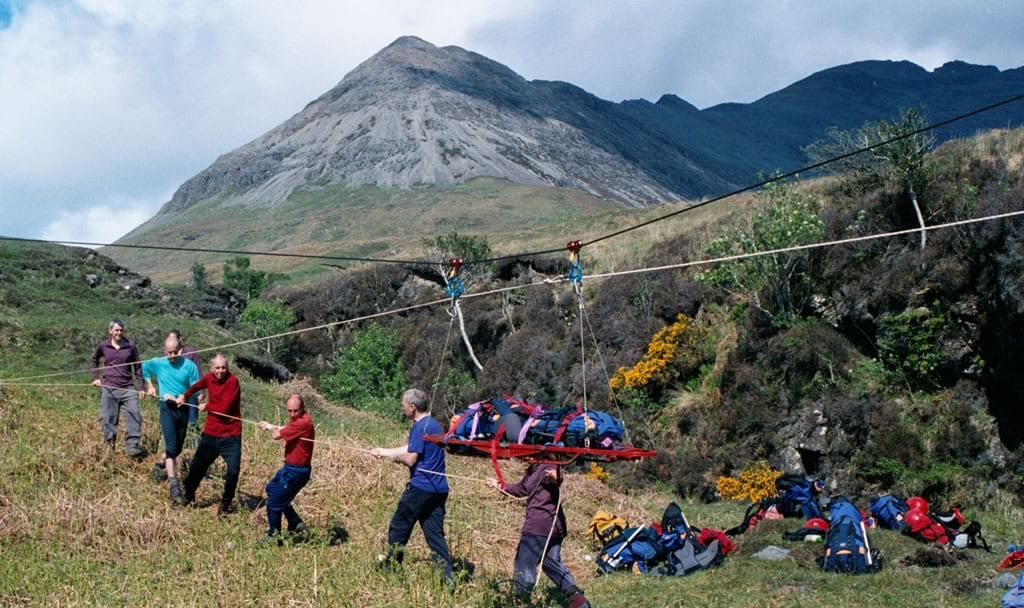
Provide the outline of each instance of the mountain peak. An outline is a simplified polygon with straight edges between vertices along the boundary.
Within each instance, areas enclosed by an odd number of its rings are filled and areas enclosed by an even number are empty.
[[[216,197],[234,204],[271,205],[285,202],[295,190],[336,183],[404,188],[424,184],[445,187],[483,176],[505,179],[515,183],[573,188],[633,206],[732,189],[765,168],[798,166],[804,160],[801,148],[831,127],[848,128],[894,114],[902,106],[924,104],[939,117],[968,109],[978,81],[1000,90],[1019,90],[1024,72],[999,73],[995,68],[952,62],[932,72],[906,61],[865,61],[824,70],[752,104],[734,104],[699,110],[673,94],[664,95],[654,104],[645,101],[607,102],[568,82],[527,80],[499,62],[456,46],[439,47],[416,36],[401,36],[355,68],[335,86],[278,127],[223,157],[181,186],[160,213],[166,215]],[[1019,123],[1019,109],[985,117],[997,124]]]

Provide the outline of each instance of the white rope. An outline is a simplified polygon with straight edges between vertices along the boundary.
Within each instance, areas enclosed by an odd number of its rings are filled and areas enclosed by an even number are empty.
[[[919,233],[923,230],[930,231],[1024,215],[1024,210],[983,217],[957,221],[903,230],[815,243],[803,245],[799,245],[764,251],[754,252],[675,264],[590,275],[590,278],[606,278],[625,275],[675,269],[726,262],[790,252],[889,238],[911,234]]]
[[[561,509],[562,494],[561,489],[561,482],[559,482],[558,489],[558,498],[556,504],[556,508],[552,524],[546,539],[537,568],[537,574],[532,588],[535,589],[540,579],[540,575],[543,571],[543,566],[554,530],[559,520],[559,513]],[[561,468],[556,466],[557,475],[561,476]],[[543,480],[538,483],[538,488]]]
[[[609,388],[609,397],[616,407],[623,425],[624,435],[624,439],[627,444],[631,444],[628,429],[625,423],[625,419],[622,407],[613,390],[611,390],[611,382],[609,372],[598,341],[588,315],[584,310],[584,314],[589,331],[607,384]]]
[[[588,426],[590,421],[588,415],[588,406],[586,384],[586,360],[585,349],[584,326],[585,314],[584,301],[581,287],[578,282],[573,284],[577,295],[579,312],[579,328],[581,355],[581,379],[584,417],[584,444],[586,448],[590,448],[590,438],[588,430]]]
[[[783,253],[896,237],[921,232],[921,227],[909,229],[794,246],[770,250],[657,266],[588,275],[589,279],[601,279],[643,273],[663,271],[733,261]],[[451,298],[446,298],[349,319],[236,342],[195,351],[199,353],[221,350],[258,342],[290,336],[402,313],[413,310],[449,303]],[[460,299],[481,297],[538,286],[564,283],[570,281],[566,275],[530,283],[465,294]],[[931,231],[984,222],[1023,216],[1024,210],[927,226],[924,230]],[[21,381],[84,373],[135,364],[131,363],[72,371],[59,372],[0,380],[0,385],[11,384]],[[163,356],[144,360],[151,361],[167,358]]]
[[[195,354],[221,350],[263,341],[281,338],[353,323],[396,314],[449,302],[449,299],[441,299],[428,302],[339,321],[332,322],[312,327],[299,329],[277,334],[255,338],[203,349],[195,350]],[[48,378],[66,375],[86,373],[141,364],[147,362],[167,359],[167,355],[151,358],[136,362],[111,365],[72,371],[59,372],[15,378],[8,380],[0,379],[0,384],[11,384],[16,381]]]
[[[444,346],[441,352],[437,375],[431,390],[431,395],[428,409],[431,409],[439,384],[444,364],[444,361],[447,355],[451,333],[454,326],[455,318],[454,313],[449,312],[450,322],[447,331]]]

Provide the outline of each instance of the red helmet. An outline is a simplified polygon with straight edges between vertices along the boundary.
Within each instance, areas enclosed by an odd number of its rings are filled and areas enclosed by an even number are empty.
[[[803,527],[807,529],[815,529],[823,531],[828,531],[828,522],[821,518],[809,518],[805,523]]]
[[[930,519],[925,512],[917,510],[912,510],[905,514],[905,521],[908,527],[912,532],[916,532],[921,529],[928,526],[930,522]]]
[[[918,511],[922,513],[927,513],[929,508],[928,502],[924,499],[918,496],[914,496],[907,499],[906,503],[911,511]]]

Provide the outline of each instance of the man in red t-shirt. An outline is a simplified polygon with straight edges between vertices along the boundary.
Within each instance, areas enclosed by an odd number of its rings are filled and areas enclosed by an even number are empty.
[[[305,409],[302,397],[295,393],[286,400],[286,409],[289,420],[288,424],[282,427],[276,426],[264,421],[259,422],[260,428],[271,433],[272,438],[285,441],[284,465],[266,485],[268,530],[266,540],[277,540],[281,531],[281,519],[283,514],[288,522],[288,532],[301,533],[307,528],[291,504],[298,493],[309,481],[311,473],[311,461],[315,437],[315,429],[310,415]]]
[[[226,466],[223,492],[218,512],[218,516],[224,516],[232,511],[232,505],[239,477],[241,454],[241,433],[240,388],[237,378],[230,373],[224,356],[218,353],[211,361],[211,371],[205,374],[176,399],[179,406],[201,389],[207,392],[207,401],[198,405],[198,410],[207,412],[204,428],[184,482],[184,494],[178,504],[188,504],[194,500],[196,490],[211,464],[220,456],[224,459]]]

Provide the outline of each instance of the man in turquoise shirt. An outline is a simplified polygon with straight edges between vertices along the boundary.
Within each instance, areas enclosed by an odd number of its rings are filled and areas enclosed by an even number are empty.
[[[170,336],[164,342],[164,357],[148,360],[142,365],[142,374],[147,386],[147,395],[156,397],[157,393],[153,383],[155,377],[160,389],[160,423],[165,447],[164,458],[164,467],[169,480],[169,491],[172,501],[179,502],[184,495],[175,471],[175,459],[180,453],[185,439],[188,421],[188,404],[178,406],[177,397],[181,395],[200,378],[197,367],[192,361],[180,356],[180,344],[177,338]]]

